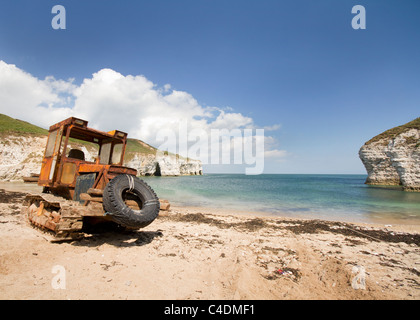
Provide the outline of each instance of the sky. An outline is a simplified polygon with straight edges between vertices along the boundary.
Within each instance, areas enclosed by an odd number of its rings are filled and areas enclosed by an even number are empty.
[[[51,1],[2,0],[0,12],[0,112],[47,128],[54,123],[73,115],[88,120],[91,126],[106,131],[117,129],[128,132],[130,137],[141,139],[157,147],[166,142],[158,137],[165,132],[177,132],[185,124],[187,131],[210,135],[215,130],[264,130],[264,173],[366,174],[357,151],[370,138],[392,127],[406,123],[420,116],[420,0],[340,0],[240,0],[168,0],[140,1],[55,0]],[[242,172],[244,165],[225,165],[209,161],[203,172]],[[366,12],[366,29],[352,29],[352,20],[357,15],[351,12],[354,5],[362,5]],[[51,11],[56,4],[65,7],[65,29],[54,29],[51,22],[58,14]]]

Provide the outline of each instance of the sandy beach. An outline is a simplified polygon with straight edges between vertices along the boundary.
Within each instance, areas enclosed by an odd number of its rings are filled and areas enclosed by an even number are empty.
[[[30,227],[19,211],[25,193],[0,189],[0,299],[167,299],[190,300],[216,299],[229,300],[250,299],[254,300],[271,299],[404,299],[415,300],[420,298],[420,229],[418,225],[386,225],[353,224],[341,222],[268,217],[256,214],[225,212],[221,209],[174,207],[165,216],[161,216],[145,229],[128,232],[99,232],[87,235],[83,240],[63,243],[52,243],[46,240],[44,234]]]

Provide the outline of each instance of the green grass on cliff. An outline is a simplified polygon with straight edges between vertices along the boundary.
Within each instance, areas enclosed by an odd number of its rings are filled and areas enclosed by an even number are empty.
[[[149,145],[142,141],[135,139],[130,139],[130,137],[127,141],[126,151],[129,152],[133,152],[147,154],[156,154],[157,149]]]
[[[382,140],[387,143],[392,139],[403,132],[411,129],[415,129],[420,130],[420,117],[412,121],[403,125],[395,127],[384,132],[374,137],[364,144],[366,144],[366,145]]]
[[[130,139],[130,137],[127,141],[125,156],[125,162],[128,162],[134,158],[135,154],[137,154],[156,155],[156,153],[157,149],[140,140],[134,139]]]
[[[36,126],[24,121],[12,118],[3,114],[0,114],[0,135],[6,135],[14,133],[22,134],[37,135],[48,135],[48,130]]]

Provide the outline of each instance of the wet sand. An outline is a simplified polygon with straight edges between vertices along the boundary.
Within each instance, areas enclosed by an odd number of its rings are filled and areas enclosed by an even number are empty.
[[[122,233],[98,231],[87,235],[83,240],[63,243],[52,243],[47,241],[43,233],[31,227],[20,213],[20,208],[25,192],[1,190],[0,198],[0,299],[220,299],[224,300],[239,299],[407,299],[416,300],[420,298],[420,235],[417,226],[404,225],[392,226],[347,223],[343,222],[269,217],[255,213],[225,211],[221,209],[173,207],[167,215],[161,216],[145,229]]]

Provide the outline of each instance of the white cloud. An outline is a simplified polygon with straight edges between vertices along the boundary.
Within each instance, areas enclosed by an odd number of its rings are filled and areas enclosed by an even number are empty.
[[[214,129],[226,129],[230,130],[238,128],[251,128],[253,125],[253,121],[251,118],[241,115],[243,114],[237,113],[226,113],[226,112],[222,110],[218,111],[220,112],[216,119],[211,123],[211,127]]]
[[[156,139],[158,131],[163,129],[170,130],[178,134],[181,123],[187,123],[187,130],[203,130],[208,133],[213,129],[225,129],[229,130],[257,128],[252,118],[246,116],[240,113],[234,113],[232,108],[202,107],[193,96],[189,93],[172,89],[169,83],[160,88],[145,77],[141,75],[134,76],[130,75],[125,76],[111,69],[103,69],[93,74],[91,78],[87,78],[79,85],[74,85],[74,79],[62,80],[56,80],[52,75],[41,80],[15,66],[0,60],[0,112],[47,128],[52,124],[72,116],[78,117],[89,121],[89,125],[100,130],[108,131],[116,129],[126,131],[130,137],[141,139],[152,145],[159,146],[160,142]],[[275,139],[266,136],[266,157],[285,157],[285,151],[270,148],[270,144]],[[270,130],[277,130],[279,125],[264,128]]]
[[[264,153],[265,158],[273,158],[277,160],[281,160],[287,156],[289,156],[289,152],[288,152],[285,150],[279,150],[275,149],[273,150],[266,150]]]
[[[40,80],[27,73],[13,65],[8,64],[0,60],[0,112],[16,118],[28,121],[47,128],[54,121],[64,119],[72,114],[72,110],[66,107],[54,108],[54,106],[61,105],[65,102],[61,94],[69,91],[72,83],[66,83],[61,80],[57,82],[53,77],[48,77],[44,80]]]
[[[274,124],[276,125],[269,126],[265,126],[264,129],[266,131],[276,131],[280,129],[281,127],[281,125],[279,124]]]

